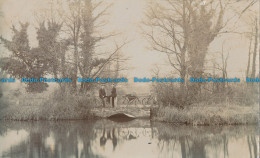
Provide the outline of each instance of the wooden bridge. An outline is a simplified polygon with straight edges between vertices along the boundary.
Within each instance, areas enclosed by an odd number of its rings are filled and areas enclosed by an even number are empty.
[[[158,105],[157,104],[155,97],[151,95],[139,95],[139,96],[131,94],[127,94],[125,95],[118,95],[115,103],[116,107],[113,108],[110,101],[107,101],[107,99],[105,99],[106,103],[106,107],[103,107],[102,103],[99,97],[97,95],[96,100],[96,107],[91,109],[91,112],[94,116],[102,118],[108,118],[117,115],[124,115],[131,118],[149,118],[150,116],[150,108]]]
[[[95,108],[91,109],[91,112],[94,116],[103,118],[107,118],[118,114],[122,114],[132,118],[149,118],[150,116],[150,108],[148,107],[138,108],[140,107],[117,107],[115,108],[110,107],[106,108]]]

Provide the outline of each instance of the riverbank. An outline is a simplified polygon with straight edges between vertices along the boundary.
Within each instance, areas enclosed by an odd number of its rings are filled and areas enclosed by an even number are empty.
[[[96,118],[91,111],[95,106],[94,100],[94,96],[76,95],[72,95],[68,93],[64,93],[62,96],[60,93],[54,93],[52,98],[38,100],[30,98],[37,98],[34,96],[24,95],[17,99],[19,103],[9,101],[1,102],[7,105],[2,106],[0,113],[0,119],[7,120],[27,121],[30,120],[78,120],[91,119]],[[258,105],[246,106],[240,106],[236,104],[230,104],[216,104],[212,105],[200,104],[190,106],[185,108],[182,110],[172,107],[160,107],[155,109],[151,109],[151,120],[154,121],[168,122],[170,123],[195,125],[228,125],[251,124],[257,124],[259,112]]]
[[[89,119],[93,119],[94,117],[90,112],[90,110],[93,106],[93,97],[89,97],[77,95],[70,95],[65,93],[64,95],[58,94],[52,98],[40,99],[33,96],[22,96],[18,98],[16,102],[11,102],[9,99],[6,103],[7,105],[3,107],[0,113],[0,119],[7,120],[27,121],[32,120],[72,120]]]
[[[59,105],[55,106],[49,105],[45,105],[44,107],[36,106],[14,106],[6,108],[2,113],[2,119],[5,120],[27,121],[32,120],[38,121],[39,120],[74,120],[91,119],[95,117],[90,114],[90,108],[83,107],[79,107],[67,105]]]
[[[251,106],[244,106],[230,105],[226,106],[220,105],[211,106],[209,107],[205,105],[193,105],[195,106],[188,107],[183,109],[183,110],[172,107],[162,107],[154,109],[152,109],[152,119],[153,121],[157,121],[173,123],[179,124],[202,125],[232,125],[253,124],[257,124],[258,122],[259,110],[257,105]]]
[[[236,125],[257,124],[259,111],[257,105],[248,107],[236,106],[235,105],[225,106],[217,105],[213,107],[201,106],[193,106],[182,110],[172,107],[162,107],[156,108],[151,109],[151,120],[155,122],[164,122],[178,124],[185,124],[190,125],[197,126],[204,125],[202,126],[215,125]],[[27,121],[32,120],[38,121],[39,120],[81,120],[94,119],[95,117],[91,111],[92,107],[67,104],[61,104],[55,105],[51,104],[47,104],[43,106],[13,106],[9,107],[4,110],[2,115],[2,119],[7,120]]]

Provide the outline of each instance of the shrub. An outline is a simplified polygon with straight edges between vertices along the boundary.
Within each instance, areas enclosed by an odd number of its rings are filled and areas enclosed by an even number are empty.
[[[253,105],[258,103],[258,87],[253,84],[239,83],[230,83],[225,86],[219,83],[202,83],[200,92],[196,95],[191,95],[189,89],[187,86],[183,95],[182,96],[180,92],[179,83],[157,83],[153,85],[153,89],[161,106],[165,106],[180,107],[189,106],[192,104],[197,103],[197,104],[201,103],[209,105],[220,104],[226,104],[224,105],[233,104],[247,106]]]

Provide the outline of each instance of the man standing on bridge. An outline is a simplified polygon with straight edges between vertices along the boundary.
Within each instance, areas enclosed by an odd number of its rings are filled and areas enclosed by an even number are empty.
[[[114,102],[117,96],[115,85],[113,82],[112,87],[111,93],[112,101],[112,107],[115,107]]]
[[[102,84],[100,89],[99,90],[99,96],[102,102],[103,106],[104,108],[105,106],[105,100],[106,94],[105,89],[103,84]]]

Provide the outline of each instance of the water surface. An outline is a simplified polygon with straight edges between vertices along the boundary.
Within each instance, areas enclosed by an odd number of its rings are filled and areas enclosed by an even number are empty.
[[[109,120],[81,121],[59,121],[55,122],[51,121],[25,122],[10,121],[6,122],[0,122],[0,157],[23,158],[86,158],[139,158],[216,158],[253,158],[257,157],[257,153],[258,135],[256,126],[242,126],[204,127],[180,126],[162,123],[153,123],[148,120],[139,120],[138,119],[125,122],[117,122]]]

